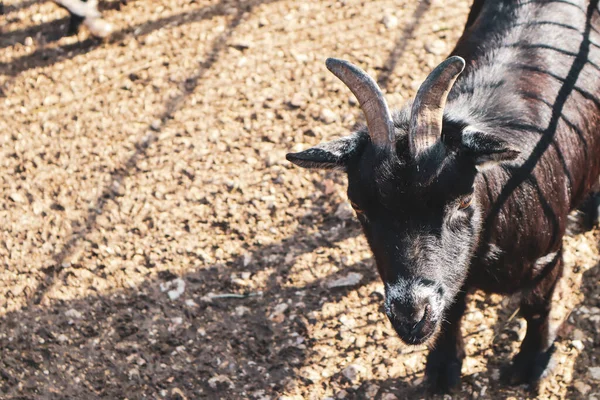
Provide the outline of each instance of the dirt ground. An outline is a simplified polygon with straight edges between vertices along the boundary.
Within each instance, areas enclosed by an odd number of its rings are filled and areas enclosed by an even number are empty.
[[[301,171],[285,161],[284,153],[345,134],[362,116],[349,91],[324,68],[325,57],[335,56],[352,60],[378,79],[391,105],[399,108],[433,67],[444,58],[461,33],[470,1],[258,0],[138,0],[102,2],[106,18],[115,25],[115,35],[104,41],[93,39],[83,28],[77,37],[64,37],[68,14],[49,1],[5,0],[0,22],[0,311],[0,399],[230,399],[419,398],[426,349],[402,346],[382,312],[382,288],[365,241],[347,205],[342,173]],[[600,229],[565,239],[568,280],[573,288],[584,278],[581,292],[567,288],[562,295],[573,308],[558,345],[554,371],[546,380],[539,398],[600,398]],[[508,363],[525,331],[522,319],[511,317],[518,306],[514,300],[477,293],[471,299],[464,327],[468,352],[461,391],[452,398],[523,399],[532,396],[521,387],[506,387],[498,381],[499,370]],[[328,289],[328,284],[353,272],[363,276],[356,286]]]

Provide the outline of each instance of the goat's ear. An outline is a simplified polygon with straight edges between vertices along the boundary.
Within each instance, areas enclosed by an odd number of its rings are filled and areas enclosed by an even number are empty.
[[[520,152],[512,147],[505,141],[495,136],[467,128],[462,132],[461,145],[463,154],[472,159],[477,169],[481,170],[504,162],[508,162],[517,158]]]
[[[360,131],[352,135],[321,144],[297,153],[289,153],[285,156],[287,160],[301,167],[307,168],[330,169],[340,169],[345,170],[347,165],[354,157],[362,152],[365,145],[368,140],[368,136]]]

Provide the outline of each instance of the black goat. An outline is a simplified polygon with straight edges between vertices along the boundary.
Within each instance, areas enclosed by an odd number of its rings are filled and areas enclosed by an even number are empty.
[[[349,136],[286,156],[288,160],[302,167],[345,169],[348,177],[348,194],[373,253],[386,291],[384,310],[400,338],[409,345],[435,341],[427,359],[426,380],[433,388],[445,391],[458,387],[464,351],[460,329],[467,293],[475,289],[504,294],[522,293],[520,312],[527,321],[527,333],[519,352],[505,374],[510,383],[530,383],[534,388],[544,373],[553,352],[557,326],[550,326],[551,297],[562,274],[562,242],[568,214],[589,195],[600,174],[600,26],[598,1],[475,0],[464,33],[449,58],[434,69],[421,86],[413,102],[392,116],[377,84],[361,70],[345,61],[328,58],[327,67],[355,94],[366,117],[367,126]]]

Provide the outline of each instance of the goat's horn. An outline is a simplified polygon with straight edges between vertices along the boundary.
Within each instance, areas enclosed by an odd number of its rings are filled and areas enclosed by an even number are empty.
[[[394,126],[389,109],[383,94],[377,84],[365,71],[346,61],[329,57],[326,61],[327,68],[348,87],[357,99],[366,118],[369,135],[373,144],[378,147],[391,150],[395,141],[394,132]]]
[[[448,95],[454,83],[459,75],[463,70],[465,66],[465,60],[458,56],[452,56],[437,66],[429,75],[419,88],[412,106],[409,130],[409,141],[411,154],[416,155],[434,144],[441,135],[444,109]]]

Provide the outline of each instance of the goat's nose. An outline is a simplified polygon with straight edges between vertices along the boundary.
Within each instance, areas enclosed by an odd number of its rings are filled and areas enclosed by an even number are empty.
[[[431,312],[431,301],[426,297],[417,303],[413,302],[407,303],[400,301],[396,301],[392,302],[391,312],[393,318],[406,327],[409,332],[413,330],[418,324],[428,317]]]
[[[421,337],[426,336],[432,315],[432,307],[430,298],[424,298],[416,302],[407,302],[400,300],[391,302],[388,315],[394,327],[402,338],[407,338],[407,342]]]

